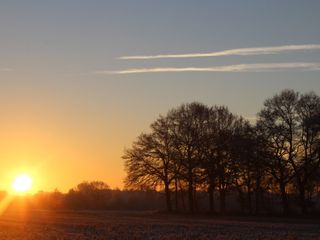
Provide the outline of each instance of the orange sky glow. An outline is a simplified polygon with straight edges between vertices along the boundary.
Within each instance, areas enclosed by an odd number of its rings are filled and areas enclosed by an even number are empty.
[[[149,132],[149,126],[160,114],[165,115],[169,110],[182,104],[197,101],[209,106],[226,105],[232,113],[240,115],[254,123],[264,101],[283,89],[291,89],[304,93],[312,91],[319,95],[320,49],[320,2],[284,1],[200,1],[98,1],[0,1],[0,191],[11,191],[12,182],[18,174],[25,173],[31,176],[33,181],[32,192],[58,190],[64,193],[83,181],[104,181],[112,188],[122,188],[125,176],[123,154],[141,132]]]

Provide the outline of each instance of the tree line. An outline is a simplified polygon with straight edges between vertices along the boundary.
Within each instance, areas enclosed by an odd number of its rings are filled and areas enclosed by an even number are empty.
[[[16,196],[10,199],[9,205],[5,207],[4,211],[7,211],[20,209],[24,210],[29,209],[64,210],[158,210],[164,209],[163,198],[163,194],[159,192],[147,190],[148,191],[141,191],[113,189],[110,188],[107,183],[100,181],[92,181],[90,182],[84,181],[65,193],[56,190],[52,192],[45,192],[41,191],[31,195]],[[6,202],[8,198],[8,193],[0,191],[0,201]]]
[[[124,153],[126,175],[125,186],[129,189],[152,189],[164,192],[167,211],[181,211],[186,209],[191,212],[197,211],[199,207],[198,196],[206,192],[209,211],[224,213],[228,210],[228,198],[236,195],[241,209],[250,214],[257,214],[268,212],[269,204],[279,203],[284,214],[289,214],[297,209],[304,215],[319,204],[320,170],[320,98],[313,92],[301,94],[293,90],[284,90],[265,101],[262,109],[257,115],[257,120],[255,124],[251,124],[248,120],[232,113],[224,106],[207,106],[201,103],[194,102],[171,109],[165,116],[160,115],[150,126],[150,132],[141,134]]]

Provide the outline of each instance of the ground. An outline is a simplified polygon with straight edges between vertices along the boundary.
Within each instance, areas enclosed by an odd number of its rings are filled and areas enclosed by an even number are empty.
[[[11,211],[3,214],[0,218],[0,240],[64,240],[71,239],[78,240],[127,239],[224,239],[230,240],[243,239],[284,239],[288,240],[299,239],[320,239],[320,221],[315,219],[285,219],[281,218],[267,219],[260,219],[237,217],[223,217],[191,216],[171,215],[152,212],[141,212],[107,211],[101,212],[83,211],[79,212],[67,211],[41,211]]]

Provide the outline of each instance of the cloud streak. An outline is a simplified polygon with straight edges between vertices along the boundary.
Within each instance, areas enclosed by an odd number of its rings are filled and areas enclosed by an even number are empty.
[[[226,65],[222,66],[204,67],[192,67],[176,68],[172,67],[164,68],[138,68],[121,70],[111,71],[96,71],[95,74],[115,74],[117,75],[122,74],[157,73],[183,72],[269,72],[289,70],[310,71],[320,71],[320,62],[290,62],[288,63],[270,63],[248,64]]]
[[[126,56],[119,57],[120,59],[127,60],[145,60],[158,59],[179,58],[183,58],[206,57],[210,57],[233,56],[243,56],[258,55],[279,54],[279,53],[302,50],[320,50],[320,44],[308,44],[306,45],[289,45],[277,46],[267,47],[245,48],[240,48],[232,49],[221,51],[205,53],[199,53],[177,54],[170,54],[148,55]]]

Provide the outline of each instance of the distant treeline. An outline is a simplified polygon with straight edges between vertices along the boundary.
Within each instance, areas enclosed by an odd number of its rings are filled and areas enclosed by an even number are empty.
[[[234,210],[234,202],[238,203],[236,211],[251,214],[265,214],[279,212],[286,214],[299,213],[306,214],[311,211],[319,210],[320,198],[320,98],[314,93],[301,94],[292,90],[285,90],[280,93],[266,100],[262,109],[257,115],[257,120],[254,125],[242,117],[231,113],[226,106],[215,106],[209,107],[203,104],[195,102],[182,105],[169,111],[165,116],[159,116],[151,125],[151,131],[138,136],[132,147],[126,150],[123,157],[127,174],[125,185],[127,189],[152,189],[164,192],[167,211],[187,211],[194,212],[204,208],[208,211],[224,213],[228,211]]]
[[[43,192],[41,191],[35,194],[12,197],[5,192],[0,192],[0,201],[7,202],[9,203],[6,209],[36,209],[59,210],[161,210],[165,209],[163,193],[149,190],[147,191],[123,190],[117,189],[112,189],[105,183],[101,181],[93,181],[91,182],[83,182],[79,184],[74,188],[70,189],[67,193],[63,193],[57,190],[50,192]],[[9,201],[3,199],[10,199]]]

